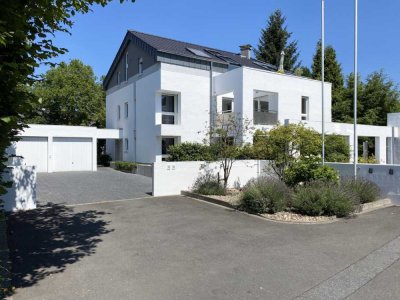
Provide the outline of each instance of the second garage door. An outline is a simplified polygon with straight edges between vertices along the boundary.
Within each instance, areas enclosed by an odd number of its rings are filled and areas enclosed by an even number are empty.
[[[92,138],[82,138],[60,137],[55,137],[53,140],[53,164],[55,172],[64,171],[92,171]]]

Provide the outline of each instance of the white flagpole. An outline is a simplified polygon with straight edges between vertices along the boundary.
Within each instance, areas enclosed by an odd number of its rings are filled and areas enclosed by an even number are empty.
[[[355,16],[354,25],[354,104],[353,102],[354,108],[354,118],[353,122],[354,128],[354,147],[353,151],[354,163],[354,176],[356,179],[357,175],[357,170],[358,152],[358,148],[357,125],[357,96],[358,74],[358,70],[357,72],[358,66],[358,0],[355,0],[355,13],[354,18]]]
[[[324,104],[325,97],[324,92],[325,72],[324,68],[325,64],[325,0],[322,0],[321,5],[321,17],[322,15],[321,24],[321,62],[322,60],[321,67],[321,71],[322,93],[322,163],[324,166],[325,162],[325,112],[324,108],[325,102]]]

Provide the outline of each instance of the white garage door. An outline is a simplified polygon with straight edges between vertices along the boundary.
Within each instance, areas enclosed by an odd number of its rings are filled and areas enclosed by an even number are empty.
[[[81,138],[59,137],[54,137],[53,140],[53,166],[55,172],[60,171],[92,171],[92,138]]]
[[[24,164],[32,166],[36,166],[37,172],[48,172],[48,164],[47,166],[48,159],[47,155],[48,147],[47,137],[24,137],[19,141],[17,142],[16,147],[15,154],[23,157]]]

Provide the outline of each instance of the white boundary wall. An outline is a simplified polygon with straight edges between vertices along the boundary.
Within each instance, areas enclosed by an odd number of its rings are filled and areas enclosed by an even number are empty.
[[[21,166],[14,166],[8,167],[8,172],[3,175],[5,180],[14,182],[13,184],[6,194],[1,196],[3,203],[5,211],[10,211],[27,210],[36,208],[36,168],[33,166],[19,165]]]
[[[207,173],[211,173],[215,175],[219,172],[220,174],[220,178],[223,178],[223,171],[220,167],[220,163],[216,162],[209,163],[202,161],[191,162],[157,162],[153,164],[153,196],[158,196],[179,195],[182,190],[190,190],[194,183],[198,177]],[[263,171],[268,161],[248,160],[241,160],[234,162],[229,179],[228,186],[231,187],[240,187],[244,185],[252,178],[255,178],[265,173]]]
[[[357,173],[358,177],[362,177],[367,179],[377,184],[381,189],[383,197],[387,197],[397,204],[400,204],[400,165],[390,165],[368,164],[357,164]],[[342,177],[352,177],[353,175],[354,165],[350,163],[326,163],[336,169],[337,169]],[[391,176],[389,173],[390,168],[393,170],[393,174]],[[369,169],[372,169],[372,173],[369,173]]]

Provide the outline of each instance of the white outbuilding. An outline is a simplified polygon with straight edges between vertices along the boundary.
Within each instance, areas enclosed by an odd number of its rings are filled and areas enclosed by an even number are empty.
[[[97,171],[97,139],[121,139],[121,134],[119,129],[99,129],[95,127],[52,125],[42,125],[32,124],[20,134],[21,139],[13,144],[8,150],[8,154],[13,154],[17,156],[16,160],[20,161],[19,164],[30,166],[35,166],[37,172],[87,171]]]

